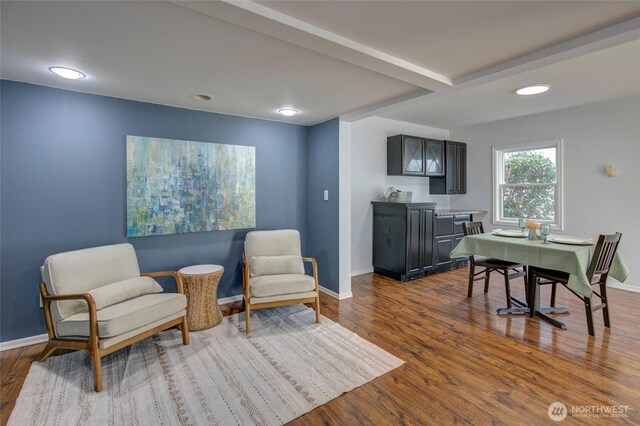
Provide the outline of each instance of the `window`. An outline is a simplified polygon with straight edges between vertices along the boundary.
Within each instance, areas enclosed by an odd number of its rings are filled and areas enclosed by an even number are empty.
[[[493,193],[494,207],[494,224],[516,225],[519,217],[550,223],[554,229],[562,229],[562,172],[561,168],[562,160],[562,140],[553,140],[544,142],[515,146],[493,148],[493,161],[494,183]]]

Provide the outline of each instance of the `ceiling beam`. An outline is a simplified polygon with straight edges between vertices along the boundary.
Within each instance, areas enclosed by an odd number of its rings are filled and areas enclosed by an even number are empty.
[[[249,0],[196,1],[182,0],[170,0],[171,2],[201,13],[287,42],[381,74],[430,91],[434,91],[452,86],[452,79],[352,40],[274,10]]]
[[[482,83],[521,73],[584,55],[632,41],[640,39],[640,16],[606,28],[589,33],[519,57],[484,69],[462,77],[455,79],[453,86],[460,86],[471,82]]]
[[[515,75],[540,68],[636,40],[640,40],[640,16],[623,22],[537,51],[487,68],[462,77],[455,80],[452,86],[436,91],[414,96],[406,96],[395,103],[389,102],[371,106],[340,117],[346,121],[353,121],[385,113],[395,109],[416,106],[426,100],[430,101],[438,98]]]

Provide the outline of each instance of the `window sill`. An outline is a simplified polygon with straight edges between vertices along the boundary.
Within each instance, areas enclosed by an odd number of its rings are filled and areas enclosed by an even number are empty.
[[[518,228],[518,222],[516,221],[498,220],[494,219],[492,222],[493,225],[510,226],[508,227]],[[554,231],[563,231],[563,228],[557,224],[555,224],[551,223],[551,230]]]

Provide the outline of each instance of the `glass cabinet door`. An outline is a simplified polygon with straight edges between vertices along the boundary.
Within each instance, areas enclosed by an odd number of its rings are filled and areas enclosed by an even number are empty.
[[[426,159],[427,165],[426,176],[442,176],[445,174],[444,151],[444,142],[436,140],[429,140],[429,138],[426,142]]]
[[[424,147],[425,139],[417,138],[410,136],[404,136],[403,141],[403,151],[402,156],[403,174],[414,175],[425,175]]]

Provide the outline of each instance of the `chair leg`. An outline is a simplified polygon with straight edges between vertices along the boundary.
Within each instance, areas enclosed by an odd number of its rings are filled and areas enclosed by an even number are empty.
[[[535,313],[538,295],[538,288],[539,290],[538,281],[538,277],[534,274],[529,285],[530,286],[529,290],[530,294],[529,298],[529,302],[530,308],[529,306],[530,313],[529,311],[530,318],[535,317]]]
[[[250,304],[247,303],[246,306],[245,314],[246,320],[246,334],[248,335],[250,332],[250,312],[251,312],[250,308]]]
[[[507,308],[511,308],[512,306],[511,302],[510,283],[509,275],[508,270],[504,270],[504,275],[505,291],[507,303]]]
[[[55,352],[57,348],[52,345],[49,341],[37,359],[38,362],[42,362],[44,361]]]
[[[189,345],[189,339],[188,328],[187,317],[183,315],[182,319],[181,328],[182,335],[183,345]]]
[[[490,274],[491,270],[487,268],[485,271],[485,280],[484,289],[484,293],[488,293],[489,288]]]
[[[475,266],[471,261],[469,264],[469,275],[468,290],[467,297],[470,298],[472,297],[474,279],[475,277]]]
[[[591,303],[591,299],[586,297],[584,297],[585,309],[587,320],[588,331],[590,336],[595,336],[594,326],[593,321],[593,313]]]
[[[603,310],[604,323],[605,327],[610,327],[610,319],[608,306],[609,306],[606,290],[606,285],[602,284],[600,284],[601,303],[604,305]]]
[[[552,285],[551,298],[550,303],[550,307],[555,307],[556,297],[557,282],[556,284],[555,281]]]
[[[101,360],[99,350],[98,348],[93,348],[90,350],[91,354],[93,363],[94,375],[94,388],[96,392],[101,392],[103,389],[102,377],[101,368]]]
[[[318,296],[317,295],[315,305],[316,319],[316,323],[320,324],[320,300],[319,293]]]

